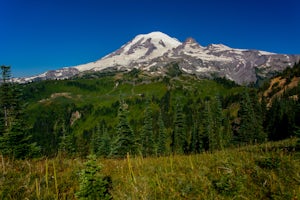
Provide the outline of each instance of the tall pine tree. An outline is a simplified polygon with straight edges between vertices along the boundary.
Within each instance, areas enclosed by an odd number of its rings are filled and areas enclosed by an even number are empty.
[[[113,137],[113,144],[112,142],[113,149],[111,153],[112,155],[120,157],[124,157],[128,154],[126,153],[134,154],[136,153],[136,149],[134,133],[129,125],[127,117],[128,115],[128,106],[125,102],[121,101],[118,113],[118,124],[116,128],[116,135],[114,139]]]
[[[165,154],[166,152],[166,144],[167,138],[166,131],[162,117],[161,111],[158,119],[159,130],[158,134],[157,149],[157,155],[159,155],[160,156]]]
[[[148,100],[146,103],[146,107],[144,115],[144,123],[142,132],[141,136],[142,150],[142,154],[146,156],[148,155],[152,155],[153,154],[155,149],[154,144],[153,124],[152,109],[151,111],[150,103]]]
[[[109,157],[108,156],[110,155],[111,151],[111,138],[106,127],[105,128],[105,123],[102,123],[102,134],[101,134],[99,142],[99,146],[97,148],[97,156]]]
[[[15,158],[23,158],[33,156],[38,153],[39,149],[36,144],[31,142],[31,136],[28,130],[27,125],[24,120],[24,116],[23,107],[21,96],[21,92],[17,84],[11,83],[10,67],[1,66],[1,75],[2,73],[0,89],[1,93],[0,101],[1,109],[1,123],[5,123],[1,127],[2,134],[0,135],[1,153],[9,156]],[[5,93],[7,93],[8,97],[6,97]]]
[[[181,154],[185,152],[186,146],[186,138],[185,129],[184,118],[183,109],[181,105],[177,99],[175,114],[175,117],[173,135],[173,144],[172,149],[174,154],[175,153]]]
[[[262,119],[258,116],[256,116],[262,113],[258,113],[258,109],[256,104],[259,102],[255,100],[251,100],[248,91],[244,91],[242,100],[240,104],[239,116],[241,120],[237,139],[239,143],[243,143],[245,144],[253,142],[261,142],[265,141],[266,137],[266,135],[263,131],[262,123]]]

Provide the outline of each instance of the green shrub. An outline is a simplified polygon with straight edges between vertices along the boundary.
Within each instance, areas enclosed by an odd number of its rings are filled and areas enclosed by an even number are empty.
[[[89,157],[88,155],[88,160],[85,164],[85,169],[82,170],[80,174],[80,188],[78,192],[76,193],[76,197],[81,200],[96,200],[100,199],[103,200],[107,200],[112,199],[112,198],[109,192],[109,183],[106,178],[102,177],[99,173],[99,172],[101,168],[97,165],[96,160],[96,156],[94,155],[90,155]]]

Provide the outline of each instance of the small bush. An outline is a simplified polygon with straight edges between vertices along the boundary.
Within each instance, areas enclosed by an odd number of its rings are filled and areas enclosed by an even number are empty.
[[[88,160],[85,164],[85,169],[82,170],[80,174],[80,188],[78,192],[76,193],[76,197],[82,200],[108,200],[112,199],[112,198],[109,192],[109,184],[108,180],[112,180],[110,179],[101,177],[99,174],[100,168],[101,167],[96,164],[96,156],[94,155],[90,155],[89,157],[88,155]]]
[[[264,169],[278,169],[280,166],[281,160],[279,158],[271,157],[266,157],[268,158],[259,159],[261,160],[256,160],[255,163],[260,167]]]

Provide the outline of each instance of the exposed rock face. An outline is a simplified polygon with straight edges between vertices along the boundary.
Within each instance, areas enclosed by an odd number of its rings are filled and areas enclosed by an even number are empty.
[[[110,69],[119,70],[130,70],[134,68],[138,68],[142,70],[152,71],[155,69],[157,74],[161,74],[164,70],[161,68],[172,62],[177,62],[180,68],[184,72],[194,74],[202,77],[221,76],[232,80],[239,84],[247,84],[251,82],[256,82],[258,78],[264,78],[270,76],[276,72],[282,70],[300,60],[300,55],[293,55],[277,54],[258,50],[238,49],[231,48],[222,44],[212,44],[204,47],[197,43],[195,39],[189,38],[183,43],[161,32],[154,32],[147,34],[139,35],[116,51],[95,62],[80,65],[47,72],[38,76],[29,78],[18,79],[19,82],[49,79],[63,79],[68,78],[80,73],[95,71],[101,71]]]
[[[75,122],[76,121],[81,118],[81,113],[78,111],[76,111],[72,113],[70,120],[70,125],[72,126]]]

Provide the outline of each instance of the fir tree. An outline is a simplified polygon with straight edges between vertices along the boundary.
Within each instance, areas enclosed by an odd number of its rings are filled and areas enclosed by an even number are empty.
[[[97,156],[109,157],[108,156],[110,155],[111,151],[111,139],[107,129],[104,125],[103,123],[102,128],[102,134],[100,138],[99,145],[97,149]]]
[[[166,141],[167,137],[165,128],[164,123],[162,118],[162,114],[160,113],[158,120],[159,126],[158,138],[157,147],[157,154],[160,155],[160,156],[165,154],[166,152]]]
[[[204,125],[203,127],[204,135],[206,139],[206,145],[205,143],[206,148],[210,150],[211,151],[215,150],[217,147],[217,142],[215,133],[214,128],[213,116],[212,113],[211,108],[210,101],[206,101],[205,103],[204,116]]]
[[[115,145],[114,149],[112,153],[116,156],[126,157],[127,153],[135,154],[135,138],[132,130],[128,123],[127,114],[128,105],[123,102],[121,102],[118,113],[118,119],[119,121],[116,130],[117,135],[114,140]]]
[[[18,87],[18,85],[9,83],[11,78],[10,75],[10,67],[1,66],[2,73],[2,77],[0,90],[1,92],[0,105],[1,103],[1,117],[4,117],[0,122],[4,122],[3,131],[0,137],[1,150],[2,154],[7,155],[11,157],[18,158],[23,158],[33,156],[37,154],[39,150],[35,143],[31,142],[31,135],[29,135],[29,130],[24,120],[24,111],[23,105],[21,101],[21,92]],[[2,97],[5,91],[10,97],[8,98]],[[11,100],[8,102],[8,99]]]
[[[1,70],[0,89],[0,104],[1,108],[0,117],[1,122],[0,127],[0,134],[3,134],[7,132],[10,126],[11,120],[11,116],[10,118],[12,108],[13,94],[11,78],[10,66],[1,66]]]
[[[62,122],[61,133],[59,147],[59,153],[66,154],[64,155],[68,154],[70,155],[74,153],[75,151],[74,142],[75,144],[75,139],[72,133],[71,135],[66,129],[65,122]]]
[[[177,153],[181,154],[184,153],[185,149],[186,141],[186,137],[184,127],[185,129],[184,122],[184,116],[182,108],[182,107],[177,100],[175,115],[174,127],[173,144],[173,153]]]
[[[152,113],[151,108],[148,101],[147,102],[146,109],[144,115],[144,124],[141,136],[142,150],[142,154],[147,156],[148,155],[152,155],[154,152],[154,146],[153,121]]]
[[[222,149],[223,149],[224,145],[223,130],[223,123],[222,125],[223,119],[222,107],[221,103],[220,98],[219,96],[216,96],[213,101],[213,110],[212,114],[213,120],[213,132],[214,132],[211,138],[210,139],[210,143],[212,143],[212,145],[209,145],[212,147],[211,150]]]
[[[251,101],[249,94],[246,90],[243,94],[243,97],[241,102],[240,105],[239,115],[241,119],[240,126],[238,133],[238,139],[237,137],[238,142],[244,143],[257,142],[262,142],[266,139],[266,135],[263,131],[262,122],[258,116],[257,117],[253,105],[253,101]]]
[[[88,155],[88,160],[85,164],[85,169],[82,170],[80,174],[80,183],[79,190],[76,194],[76,197],[81,200],[107,200],[112,199],[112,197],[109,192],[109,184],[100,173],[101,168],[96,162],[96,156],[94,155]]]
[[[194,121],[193,126],[192,133],[191,137],[190,150],[192,153],[198,153],[200,152],[199,147],[199,138],[197,125],[198,125],[197,121]]]
[[[231,126],[229,113],[226,113],[228,114],[224,116],[224,120],[223,135],[223,145],[224,147],[228,147],[228,144],[229,146],[232,140],[233,135],[232,130],[232,126]]]

